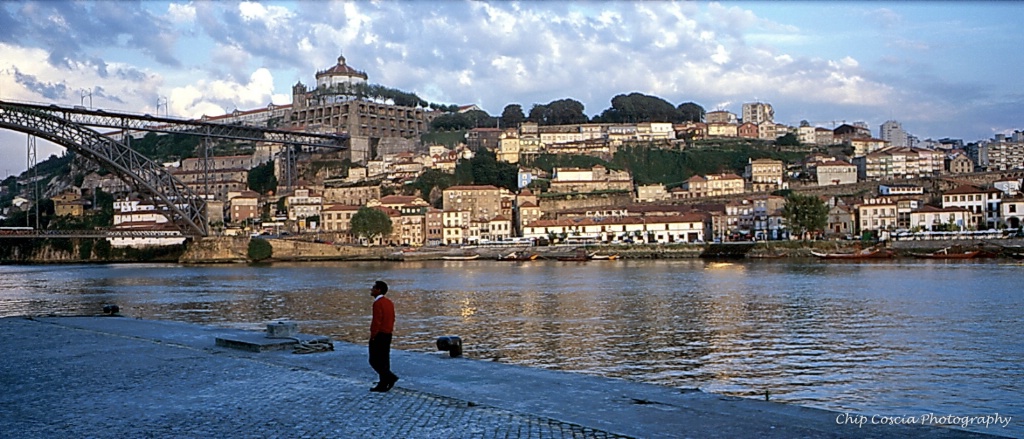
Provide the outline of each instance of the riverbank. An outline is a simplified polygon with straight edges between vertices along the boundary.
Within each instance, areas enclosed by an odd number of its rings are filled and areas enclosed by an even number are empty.
[[[684,438],[741,437],[985,438],[994,436],[935,425],[938,419],[909,419],[896,413],[843,413],[753,399],[746,399],[593,376],[516,366],[438,354],[393,351],[392,367],[401,378],[395,389],[385,394],[370,393],[374,375],[365,362],[365,346],[334,341],[334,351],[301,355],[286,350],[257,353],[216,346],[215,338],[239,335],[241,331],[215,327],[118,317],[0,318],[0,334],[9,350],[0,370],[9,385],[0,396],[0,406],[17,408],[0,412],[0,428],[26,438],[61,437],[217,437],[224,439],[251,437],[401,437],[419,438],[490,437]],[[970,427],[998,434],[1001,428],[995,419],[988,427],[973,421]]]
[[[609,256],[620,259],[686,259],[707,256],[707,249],[720,244],[693,243],[667,244],[608,244],[533,246],[477,246],[391,247],[329,244],[298,239],[267,239],[272,255],[258,262],[361,261],[412,261],[474,258],[484,260],[496,260],[511,253],[534,255],[539,259],[572,259],[581,251],[591,254]],[[186,246],[126,251],[118,253],[116,257],[104,257],[93,254],[87,257],[71,252],[48,249],[31,254],[21,253],[17,258],[0,260],[0,264],[54,264],[152,262],[176,262],[184,264],[229,264],[254,262],[248,253],[250,237],[207,237],[188,242]],[[729,256],[743,259],[812,258],[812,252],[827,253],[852,253],[866,246],[859,241],[761,241],[754,243],[734,243],[738,246],[750,247]],[[978,240],[951,240],[903,240],[886,242],[881,245],[892,251],[895,257],[907,257],[951,248],[982,251],[982,257],[1008,257],[1024,248],[1024,239]]]

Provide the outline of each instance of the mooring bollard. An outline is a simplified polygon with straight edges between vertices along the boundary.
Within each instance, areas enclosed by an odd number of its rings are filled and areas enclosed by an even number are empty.
[[[448,351],[451,358],[462,356],[462,341],[460,337],[456,336],[444,336],[438,338],[436,343],[439,351]]]

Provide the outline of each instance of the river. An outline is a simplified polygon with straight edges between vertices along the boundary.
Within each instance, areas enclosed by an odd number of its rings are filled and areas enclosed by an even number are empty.
[[[259,330],[275,320],[296,320],[302,332],[363,344],[369,323],[370,287],[378,278],[387,281],[398,312],[395,348],[431,352],[439,335],[462,336],[466,357],[612,377],[759,399],[768,392],[772,400],[868,415],[893,416],[947,415],[964,416],[1000,415],[1013,417],[1009,427],[971,427],[978,431],[1024,437],[1024,292],[1020,284],[1024,266],[1004,262],[942,261],[825,262],[814,260],[775,260],[726,263],[689,259],[570,262],[425,261],[419,262],[335,262],[294,264],[187,266],[167,264],[0,266],[0,316],[55,314],[99,314],[104,304],[117,304],[124,315]]]

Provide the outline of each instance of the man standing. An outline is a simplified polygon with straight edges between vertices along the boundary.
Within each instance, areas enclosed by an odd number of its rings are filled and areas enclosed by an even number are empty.
[[[376,281],[371,290],[371,294],[374,298],[372,309],[372,320],[370,328],[369,351],[369,362],[371,366],[379,375],[379,381],[376,386],[369,390],[375,392],[388,392],[400,378],[390,371],[390,349],[395,319],[394,305],[390,299],[385,296],[388,291],[388,285],[382,281]]]

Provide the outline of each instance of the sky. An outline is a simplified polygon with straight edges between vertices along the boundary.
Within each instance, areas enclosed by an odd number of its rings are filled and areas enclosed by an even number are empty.
[[[602,113],[615,95],[637,92],[662,98],[675,105],[693,101],[709,111],[722,109],[740,114],[743,102],[770,102],[777,122],[796,125],[803,121],[830,129],[841,123],[866,122],[876,137],[881,123],[894,119],[919,139],[959,138],[969,143],[1024,129],[1024,88],[1018,76],[1024,69],[1024,33],[1019,29],[1024,2],[757,1],[753,2],[585,1],[468,2],[452,0],[331,2],[327,1],[270,2],[62,1],[0,1],[0,100],[26,101],[192,118],[291,102],[291,87],[298,82],[315,85],[315,71],[332,67],[342,54],[350,66],[368,73],[369,82],[414,93],[430,103],[476,105],[497,117],[508,104],[520,104],[527,113],[532,106],[570,97],[583,103],[588,117]],[[26,168],[26,135],[0,129],[0,179]],[[65,150],[40,139],[36,142],[39,161]]]

